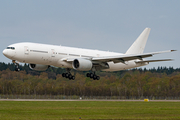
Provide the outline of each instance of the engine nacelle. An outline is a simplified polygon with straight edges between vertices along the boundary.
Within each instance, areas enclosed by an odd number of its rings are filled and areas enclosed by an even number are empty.
[[[84,59],[75,59],[73,62],[73,68],[76,70],[84,71],[88,71],[92,69],[92,62],[90,60]]]
[[[29,64],[30,69],[38,71],[44,71],[48,69],[49,67],[49,65],[45,65],[37,64]]]

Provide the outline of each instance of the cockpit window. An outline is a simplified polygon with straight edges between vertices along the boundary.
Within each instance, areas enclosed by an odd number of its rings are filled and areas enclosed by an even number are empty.
[[[15,50],[15,47],[7,47],[7,49],[10,49]]]

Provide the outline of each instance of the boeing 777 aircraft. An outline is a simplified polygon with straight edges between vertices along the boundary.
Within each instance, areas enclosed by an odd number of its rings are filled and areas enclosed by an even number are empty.
[[[67,72],[62,74],[62,76],[73,80],[75,79],[75,75],[71,74],[70,70],[73,69],[81,71],[92,71],[86,74],[86,76],[91,78],[95,80],[99,80],[101,78],[95,74],[95,71],[118,71],[133,68],[142,66],[147,65],[151,62],[165,61],[169,61],[172,59],[152,60],[145,60],[144,58],[150,57],[156,54],[171,52],[175,50],[161,51],[162,52],[143,53],[148,37],[150,32],[150,28],[145,28],[144,30],[136,40],[127,51],[125,54],[106,51],[93,50],[70,47],[60,46],[59,46],[35,43],[23,42],[25,43],[18,43],[10,45],[3,51],[3,54],[8,58],[12,60],[12,62],[16,64],[16,71],[19,71],[18,64],[20,62],[25,63],[29,63],[29,67],[34,70],[43,71],[52,66],[66,68]]]

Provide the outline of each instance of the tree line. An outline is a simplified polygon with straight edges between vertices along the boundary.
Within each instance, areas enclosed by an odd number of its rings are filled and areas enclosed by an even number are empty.
[[[43,72],[39,72],[30,70],[27,64],[22,65],[20,66],[21,72],[15,72],[14,69],[15,68],[14,64],[10,64],[0,63],[0,94],[27,95],[67,95],[90,96],[139,96],[137,97],[144,96],[180,96],[180,69],[178,68],[175,69],[171,67],[167,68],[165,67],[161,67],[149,69],[144,68],[144,69],[139,68],[137,69],[126,70],[115,72],[97,72],[97,74],[101,76],[101,80],[93,80],[89,78],[85,77],[86,72],[76,72],[76,80],[70,80],[63,78],[61,74],[66,71],[65,69],[59,68],[53,68],[51,67],[47,70]]]

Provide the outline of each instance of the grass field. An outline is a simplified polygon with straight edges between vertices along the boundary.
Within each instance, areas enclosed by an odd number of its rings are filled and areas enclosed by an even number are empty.
[[[27,119],[36,120],[47,120],[51,119],[55,120],[68,119],[79,120],[80,116],[82,120],[87,119],[180,119],[180,102],[132,102],[128,101],[124,102],[114,101],[0,101],[0,120],[10,120],[14,119],[19,120],[29,120]]]

